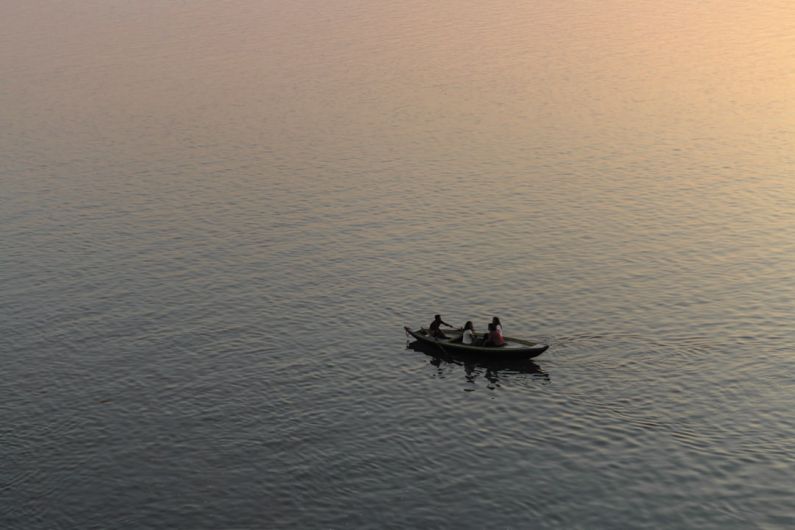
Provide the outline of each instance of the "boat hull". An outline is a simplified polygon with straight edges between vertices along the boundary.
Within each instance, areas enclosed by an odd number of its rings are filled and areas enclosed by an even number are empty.
[[[404,327],[407,334],[423,344],[433,346],[437,348],[444,353],[450,353],[481,358],[502,359],[528,359],[536,357],[548,349],[548,345],[535,343],[515,338],[505,337],[506,344],[501,347],[468,345],[457,342],[453,342],[451,338],[441,339],[429,336],[425,330],[412,330],[408,327]]]

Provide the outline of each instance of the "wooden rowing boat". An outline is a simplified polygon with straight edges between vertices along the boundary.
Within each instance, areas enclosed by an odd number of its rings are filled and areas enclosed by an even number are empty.
[[[425,328],[414,331],[408,327],[404,327],[406,333],[421,343],[435,346],[443,352],[475,356],[483,358],[504,359],[529,359],[539,355],[548,349],[548,345],[510,337],[505,337],[505,346],[489,346],[469,345],[461,343],[461,331],[443,331],[449,337],[445,339],[430,336]]]

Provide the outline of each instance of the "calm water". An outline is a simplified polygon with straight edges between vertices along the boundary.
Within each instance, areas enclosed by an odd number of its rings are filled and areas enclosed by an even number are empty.
[[[795,13],[791,1],[646,1],[426,2],[245,0],[218,2],[0,0],[0,356],[0,527],[6,529],[94,528],[792,528],[795,524]],[[401,326],[427,324],[436,311],[458,325],[471,318],[480,329],[497,314],[509,334],[544,340],[552,346],[535,363],[496,367],[446,362],[407,348]]]

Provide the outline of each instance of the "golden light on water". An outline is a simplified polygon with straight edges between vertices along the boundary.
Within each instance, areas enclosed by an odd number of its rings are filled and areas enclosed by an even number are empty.
[[[118,520],[135,527],[334,528],[459,526],[475,528],[774,528],[792,521],[795,246],[795,11],[792,0],[232,0],[0,0],[0,255],[4,482],[1,526],[87,528]],[[425,325],[435,312],[456,325],[472,319],[478,329],[498,314],[510,335],[550,344],[535,368],[449,361],[405,348],[402,325]]]

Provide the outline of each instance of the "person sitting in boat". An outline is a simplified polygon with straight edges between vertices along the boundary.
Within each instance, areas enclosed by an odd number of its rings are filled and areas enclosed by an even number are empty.
[[[500,330],[497,325],[493,322],[488,325],[489,332],[483,343],[483,346],[503,346],[505,343],[503,336]]]
[[[468,345],[474,345],[476,341],[475,334],[472,321],[467,321],[463,329],[463,332],[461,340],[462,343]]]
[[[495,316],[492,321],[495,325],[499,331],[499,332],[502,336],[503,330],[500,320],[499,318]]]
[[[440,326],[443,325],[452,328],[453,326],[447,323],[442,320],[440,315],[438,313],[434,318],[434,319],[429,326],[428,333],[430,336],[438,338],[449,338],[441,331]]]

